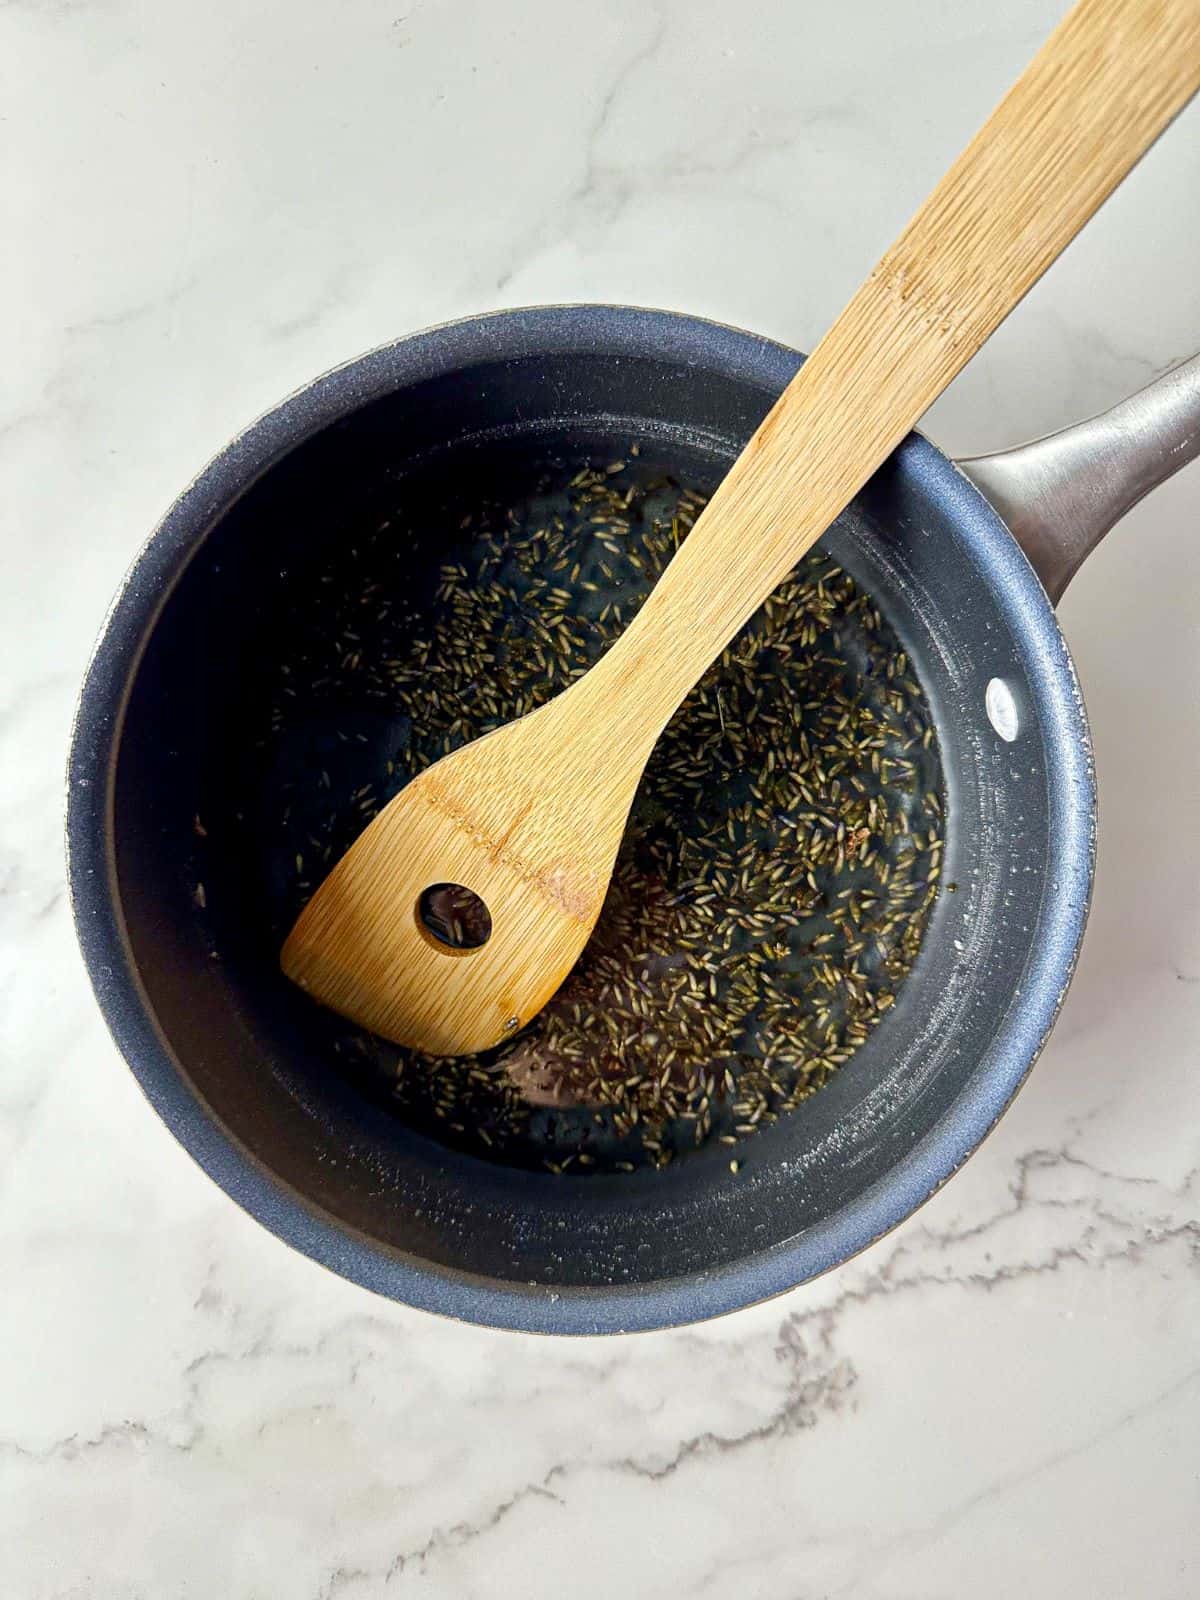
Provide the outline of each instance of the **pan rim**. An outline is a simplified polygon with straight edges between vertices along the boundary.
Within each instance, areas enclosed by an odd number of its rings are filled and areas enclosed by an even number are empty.
[[[520,308],[461,319],[394,340],[315,378],[236,435],[180,494],[138,552],[106,617],[83,682],[72,730],[67,779],[67,880],[78,937],[94,991],[112,1036],[151,1104],[189,1154],[228,1195],[285,1242],[362,1286],[415,1307],[485,1325],[529,1332],[588,1334],[655,1329],[709,1318],[771,1298],[848,1260],[906,1219],[947,1181],[992,1130],[1028,1075],[1056,1019],[1072,975],[1086,923],[1095,855],[1095,787],[1086,714],[1071,658],[1049,601],[1017,543],[981,493],[920,433],[906,440],[953,509],[980,528],[982,561],[1039,665],[1042,697],[1060,765],[1050,790],[1053,867],[1061,892],[1042,912],[1042,937],[1031,957],[1019,1015],[1009,1011],[952,1111],[879,1181],[841,1210],[792,1238],[711,1271],[627,1287],[519,1286],[448,1269],[399,1252],[355,1231],[275,1175],[213,1117],[162,1033],[143,994],[121,914],[114,859],[113,783],[129,690],[157,617],[209,527],[282,457],[329,424],[394,389],[467,365],[523,353],[603,349],[694,361],[696,365],[783,384],[796,367],[796,352],[730,325],[674,312],[614,305],[579,304]]]

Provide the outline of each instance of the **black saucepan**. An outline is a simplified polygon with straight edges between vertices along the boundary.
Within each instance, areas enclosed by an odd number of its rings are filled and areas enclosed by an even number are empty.
[[[791,1287],[847,1259],[906,1217],[950,1177],[996,1122],[1038,1055],[1063,999],[1083,932],[1093,867],[1094,791],[1084,706],[1046,591],[997,511],[958,468],[921,437],[910,436],[826,536],[830,552],[875,598],[914,662],[935,717],[947,787],[946,880],[917,961],[892,1011],[822,1091],[753,1140],[753,1158],[734,1174],[724,1150],[703,1151],[667,1171],[570,1178],[482,1161],[407,1125],[331,1060],[311,1004],[283,979],[252,875],[197,830],[197,816],[232,802],[244,765],[242,702],[283,621],[281,590],[409,481],[491,495],[533,466],[590,455],[607,461],[634,442],[699,488],[713,487],[801,361],[795,353],[741,331],[664,312],[589,306],[518,311],[470,320],[404,339],[322,377],[238,437],[179,498],[138,558],[111,612],[84,684],[70,755],[69,871],[79,937],[109,1027],[152,1103],[186,1148],[229,1194],[282,1238],[356,1282],[410,1304],[492,1325],[560,1333],[610,1332],[686,1322],[734,1309]],[[1004,508],[1056,596],[1077,561],[1121,510],[1200,447],[1200,377],[1195,362],[1100,422],[968,468]]]

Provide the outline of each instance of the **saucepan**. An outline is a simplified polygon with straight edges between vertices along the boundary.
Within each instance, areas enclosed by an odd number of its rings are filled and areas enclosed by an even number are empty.
[[[750,333],[669,312],[575,305],[486,315],[405,338],[321,377],[240,434],[182,494],[139,555],[109,614],[82,690],[69,761],[68,865],[77,929],[96,994],[116,1041],[156,1111],[212,1179],[280,1238],[357,1283],[411,1305],[498,1327],[579,1335],[652,1328],[712,1317],[791,1288],[843,1262],[901,1222],[951,1177],[996,1123],[1037,1058],[1059,1011],[1083,936],[1095,856],[1095,793],[1084,702],[1052,607],[1083,558],[1132,503],[1200,451],[1200,358],[1181,366],[1108,414],[1021,449],[956,464],[916,433],[905,441],[826,535],[826,548],[875,600],[914,664],[935,720],[947,799],[944,880],[917,959],[891,1011],[820,1092],[753,1137],[744,1163],[705,1149],[663,1171],[558,1175],[482,1158],[409,1123],[330,1051],[318,1009],[284,979],[255,861],[210,821],[252,809],[244,707],[287,622],[283,595],[413,482],[452,484],[459,503],[554,461],[624,457],[634,445],[700,490],[713,488],[803,358]],[[358,742],[388,737],[385,716],[346,728]],[[441,554],[461,535],[445,527]]]

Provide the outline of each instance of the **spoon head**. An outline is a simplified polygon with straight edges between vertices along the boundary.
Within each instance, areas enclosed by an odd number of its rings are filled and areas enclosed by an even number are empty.
[[[469,1054],[497,1045],[536,1015],[566,978],[591,933],[604,900],[631,795],[618,805],[616,818],[595,807],[595,790],[569,780],[570,763],[557,758],[540,712],[453,753],[419,775],[375,818],[321,885],[289,934],[281,955],[282,970],[313,998],[385,1038],[434,1055]],[[486,916],[468,911],[459,922],[458,911],[473,895],[484,903]]]

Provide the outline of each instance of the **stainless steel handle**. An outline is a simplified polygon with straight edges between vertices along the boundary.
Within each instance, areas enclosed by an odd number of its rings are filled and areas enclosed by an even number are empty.
[[[1053,603],[1057,602],[1084,559],[1127,512],[1161,482],[1200,455],[1200,359],[1200,354],[1177,366],[1125,401],[1093,418],[1008,451],[957,461],[957,466],[975,483],[1006,523],[1033,566]]]

